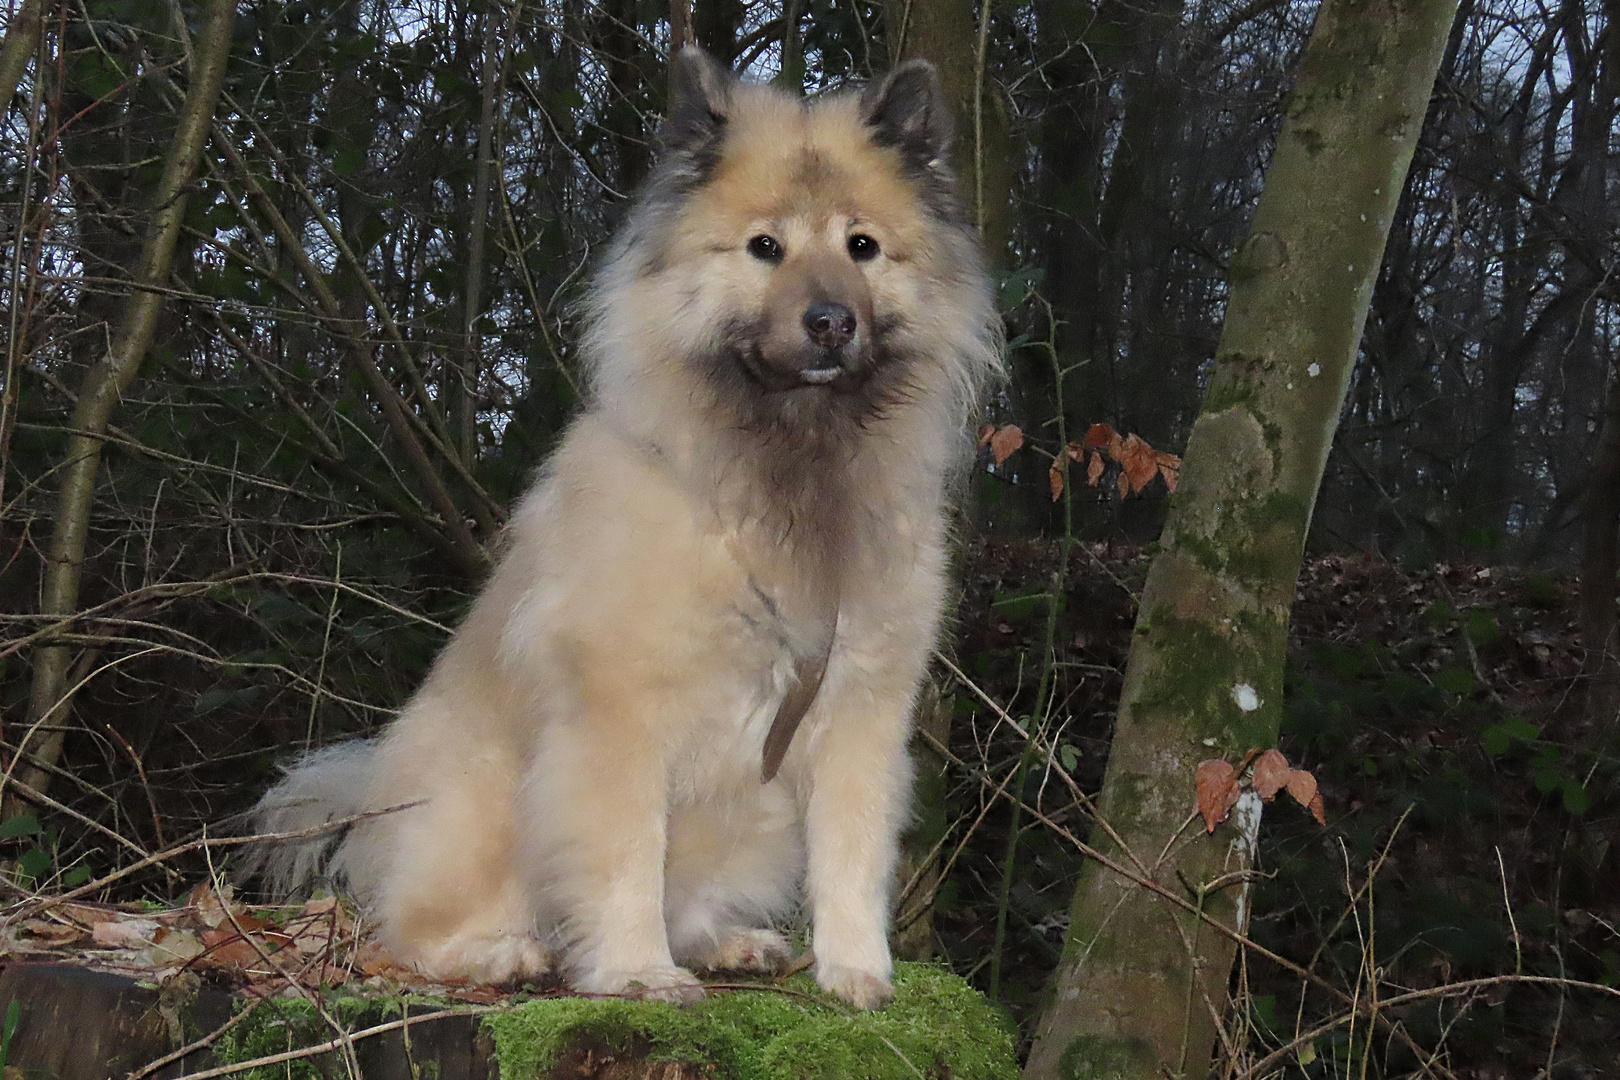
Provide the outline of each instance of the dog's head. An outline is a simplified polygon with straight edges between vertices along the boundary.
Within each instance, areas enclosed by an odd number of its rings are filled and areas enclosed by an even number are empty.
[[[909,61],[858,94],[835,94],[808,101],[771,87],[744,82],[690,46],[675,56],[661,159],[618,241],[597,300],[598,321],[617,330],[597,336],[598,369],[629,362],[651,345],[650,363],[696,369],[718,399],[754,419],[801,428],[833,415],[872,416],[916,390],[922,361],[945,368],[924,378],[934,385],[975,379],[950,369],[983,362],[981,356],[988,310],[976,239],[960,211],[948,162],[953,125],[937,74],[927,62]]]
[[[689,226],[714,257],[710,267],[731,284],[724,353],[765,391],[777,394],[819,388],[831,393],[855,392],[864,386],[879,360],[876,291],[894,292],[926,236],[931,210],[954,214],[946,163],[951,136],[950,114],[936,72],[926,62],[907,63],[858,98],[808,104],[742,85],[699,50],[688,48],[676,57],[662,181],[670,195],[689,200]]]

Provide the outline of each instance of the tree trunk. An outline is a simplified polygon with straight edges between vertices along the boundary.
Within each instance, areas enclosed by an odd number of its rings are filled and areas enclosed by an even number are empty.
[[[744,0],[696,0],[692,10],[694,30],[698,43],[723,66],[732,67],[737,59],[737,35],[745,14]]]
[[[1008,233],[1011,181],[1006,112],[984,62],[972,0],[887,0],[884,17],[892,66],[913,57],[929,60],[938,70],[947,99],[952,103],[956,126],[955,163],[962,197],[982,235],[988,261],[993,268],[1003,263]],[[986,17],[989,9],[981,8],[977,15]]]
[[[0,46],[0,110],[8,109],[26,68],[29,59],[37,49],[43,24],[44,12],[43,0],[24,0],[9,22],[4,42]]]
[[[1251,791],[1212,837],[1189,825],[1194,770],[1201,759],[1238,756],[1277,741],[1288,618],[1309,520],[1354,360],[1382,252],[1455,8],[1455,0],[1327,0],[1318,16],[1251,232],[1233,259],[1232,288],[1216,369],[1187,449],[1181,483],[1144,591],[1100,805],[1118,840],[1101,845],[1120,861],[1178,894],[1189,892],[1205,916],[1239,931],[1246,925],[1249,870],[1262,808]],[[1235,947],[1228,937],[1097,863],[1088,863],[1076,887],[1068,941],[1025,1074],[1031,1080],[1073,1076],[1203,1077],[1218,1035]]]
[[[1584,536],[1580,570],[1580,619],[1588,686],[1585,712],[1594,746],[1613,747],[1620,732],[1620,651],[1616,639],[1616,577],[1620,570],[1620,440],[1620,367],[1610,379],[1597,452],[1591,467],[1583,509]]]
[[[499,77],[499,27],[496,4],[487,1],[481,20],[481,102],[467,248],[465,289],[463,298],[462,363],[456,394],[453,420],[455,441],[453,447],[469,470],[475,465],[478,451],[477,404],[483,359],[482,333],[477,324],[482,314],[488,206],[494,150],[493,142]]]
[[[77,609],[90,512],[104,433],[120,397],[133,378],[154,336],[162,303],[161,289],[167,286],[193,180],[221,90],[230,43],[234,4],[231,0],[210,0],[200,33],[194,43],[190,86],[184,99],[156,197],[153,226],[144,243],[140,261],[124,311],[105,355],[86,372],[74,411],[41,598],[41,614],[63,616]],[[24,746],[47,767],[60,755],[67,701],[73,689],[67,685],[71,649],[63,645],[45,645],[35,653],[28,728],[54,724],[57,729]],[[32,764],[20,766],[16,776],[25,784],[43,792],[49,781],[49,771]],[[16,800],[8,792],[4,817],[16,811]]]

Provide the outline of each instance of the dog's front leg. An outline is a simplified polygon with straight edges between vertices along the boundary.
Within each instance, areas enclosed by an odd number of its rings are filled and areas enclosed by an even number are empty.
[[[893,998],[888,929],[899,832],[909,796],[911,771],[906,746],[910,700],[909,688],[874,694],[863,686],[854,692],[837,693],[826,705],[829,711],[809,744],[810,789],[807,810],[809,861],[808,893],[811,904],[816,975],[820,986],[860,1008],[877,1008]]]
[[[631,728],[623,700],[590,702],[581,714],[551,724],[542,732],[530,782],[532,823],[539,850],[539,886],[545,907],[557,915],[569,944],[569,962],[577,989],[589,993],[629,993],[674,1000],[702,996],[695,976],[672,961],[663,911],[667,813],[666,776],[660,748],[645,732]]]

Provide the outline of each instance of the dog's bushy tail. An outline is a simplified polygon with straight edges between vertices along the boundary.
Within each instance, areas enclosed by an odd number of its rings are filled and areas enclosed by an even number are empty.
[[[308,753],[289,769],[285,777],[268,791],[248,815],[253,833],[259,834],[295,833],[361,813],[370,783],[376,747],[371,741],[355,740]],[[303,892],[319,882],[335,886],[343,871],[340,847],[346,829],[335,829],[306,839],[255,842],[251,847],[241,877],[256,879],[267,893],[278,900]]]

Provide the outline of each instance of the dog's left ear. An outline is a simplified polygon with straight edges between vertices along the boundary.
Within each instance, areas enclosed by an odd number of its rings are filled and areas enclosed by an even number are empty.
[[[936,68],[926,60],[914,59],[901,64],[884,79],[871,85],[863,92],[860,103],[861,113],[879,143],[898,147],[910,164],[924,168],[946,162],[955,132],[951,111]]]
[[[718,63],[696,45],[688,44],[680,49],[671,60],[670,98],[665,121],[659,134],[667,150],[679,152],[711,144],[724,128],[730,110],[732,89],[737,80],[735,74]]]

